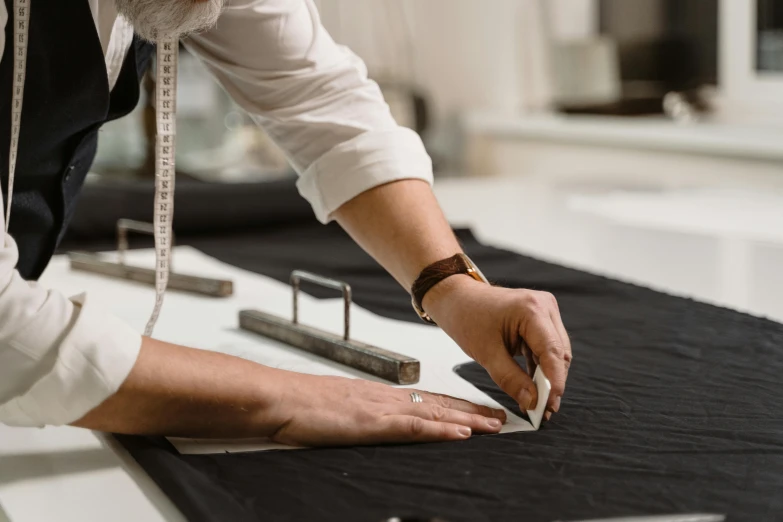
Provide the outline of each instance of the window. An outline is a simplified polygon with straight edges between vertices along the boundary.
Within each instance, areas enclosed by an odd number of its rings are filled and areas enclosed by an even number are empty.
[[[745,115],[780,123],[783,115],[783,0],[720,0],[720,47],[719,86],[723,95],[725,108],[728,112],[741,117]]]
[[[778,73],[783,72],[783,0],[757,0],[756,43],[756,70],[761,74],[772,72]]]

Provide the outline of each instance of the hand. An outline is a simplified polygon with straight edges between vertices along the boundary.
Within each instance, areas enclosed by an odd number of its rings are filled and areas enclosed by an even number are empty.
[[[473,433],[496,433],[506,419],[504,412],[453,398],[418,391],[424,402],[412,403],[410,395],[414,391],[361,380],[301,374],[265,366],[225,354],[183,347],[144,337],[138,359],[130,374],[117,392],[72,424],[95,430],[118,433],[207,438],[241,438],[262,437],[290,445],[313,446],[419,442],[467,439]]]
[[[413,404],[410,394],[416,390],[398,388],[363,380],[290,373],[285,380],[285,387],[276,406],[276,416],[281,419],[280,427],[271,437],[275,442],[299,446],[333,446],[367,444],[428,442],[468,439],[472,433],[498,433],[506,419],[504,412],[454,398],[418,391],[424,402]]]
[[[464,275],[456,275],[446,279],[431,289],[424,298],[423,307],[444,331],[458,343],[465,353],[478,362],[486,369],[495,383],[516,401],[523,410],[534,408],[538,400],[536,387],[532,380],[536,365],[540,365],[552,386],[547,406],[547,418],[559,410],[572,357],[570,342],[561,318],[556,300],[551,293],[520,289],[509,289],[489,286]],[[511,357],[525,354],[529,375]]]

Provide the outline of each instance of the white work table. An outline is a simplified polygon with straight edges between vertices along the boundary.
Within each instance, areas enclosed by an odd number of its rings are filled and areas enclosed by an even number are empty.
[[[102,440],[103,436],[82,429],[67,427],[36,429],[12,428],[0,425],[0,522],[79,521],[176,522],[185,520],[178,510],[115,441],[109,448]]]
[[[603,179],[599,182],[583,177],[546,179],[542,176],[527,178],[454,179],[438,183],[436,192],[451,224],[470,226],[483,242],[568,266],[765,317],[783,322],[783,195],[782,190],[743,189],[698,187],[675,189],[655,188],[653,180],[643,186]]]
[[[694,192],[690,193],[632,192],[611,188],[499,179],[495,180],[446,180],[435,189],[451,221],[457,225],[469,224],[483,241],[577,267],[783,320],[783,306],[774,296],[783,294],[783,236],[783,215],[775,194],[759,199],[738,193]],[[91,432],[72,428],[22,429],[0,426],[0,522],[65,521],[178,521],[184,518],[130,457]],[[79,277],[70,279],[63,259],[57,259],[42,279],[72,294],[82,289]],[[169,294],[157,333],[164,339],[173,334],[166,320],[186,297]],[[252,299],[273,303],[280,313],[286,315],[290,301],[282,293]],[[129,294],[144,293],[152,307],[152,288],[126,283]],[[225,324],[238,310],[216,312],[215,324]],[[97,298],[110,302],[111,296],[97,291]],[[129,313],[116,303],[118,315]],[[143,320],[133,326],[143,328]]]

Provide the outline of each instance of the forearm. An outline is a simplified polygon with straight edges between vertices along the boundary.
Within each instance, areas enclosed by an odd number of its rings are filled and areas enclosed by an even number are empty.
[[[455,275],[445,279],[426,293],[422,303],[423,308],[442,329],[469,355],[485,367],[494,381],[524,409],[529,409],[537,403],[537,389],[531,378],[534,365],[539,364],[552,384],[547,410],[558,412],[571,360],[571,346],[555,300],[551,294],[526,290],[510,290],[491,286],[477,281],[466,275]],[[361,246],[385,267],[408,290],[423,268],[434,262],[460,252],[460,248],[428,184],[420,181],[409,180],[390,183],[365,192],[343,205],[335,214],[337,220]],[[512,357],[516,355],[526,355],[531,375],[527,375]]]
[[[209,438],[232,437],[263,437],[272,435],[286,420],[279,410],[277,396],[282,390],[283,372],[228,355],[178,346],[144,337],[139,357],[130,374],[116,393],[72,425],[108,432],[137,434],[185,436]]]
[[[421,180],[402,180],[373,188],[361,194],[343,205],[335,212],[334,217],[359,245],[377,260],[404,288],[409,289],[423,268],[434,262],[451,256],[462,251],[429,185]]]
[[[130,375],[117,392],[74,424],[81,427],[120,433],[157,434],[202,437],[258,437],[271,436],[288,421],[287,412],[281,411],[279,396],[283,393],[297,393],[294,375],[223,354],[187,348],[144,338],[140,355]],[[341,207],[335,217],[357,242],[374,257],[407,289],[425,266],[461,250],[428,184],[417,180],[405,180],[377,187],[358,196]]]

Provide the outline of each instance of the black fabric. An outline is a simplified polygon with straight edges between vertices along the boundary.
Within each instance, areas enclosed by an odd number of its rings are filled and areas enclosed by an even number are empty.
[[[438,516],[451,521],[553,521],[595,517],[705,511],[729,514],[729,520],[783,520],[783,418],[781,414],[783,325],[774,322],[604,278],[484,245],[465,230],[457,232],[466,250],[492,281],[508,286],[552,291],[558,298],[563,318],[573,340],[574,360],[561,412],[535,433],[475,437],[466,442],[407,446],[365,447],[197,456],[181,456],[164,440],[121,436],[120,440],[191,521],[380,521],[392,516]],[[291,223],[233,231],[234,227],[207,235],[179,233],[179,240],[231,264],[285,281],[293,268],[304,268],[349,281],[357,304],[387,317],[418,322],[406,293],[336,226],[321,227],[294,204]],[[515,409],[477,364],[461,367],[458,373],[511,409]],[[293,184],[267,185],[266,197],[254,203],[259,208],[296,200]],[[99,233],[89,241],[70,241],[74,247],[113,241]]]
[[[311,224],[315,217],[309,204],[299,196],[292,178],[262,183],[210,183],[193,180],[177,180],[175,195],[175,218],[173,226],[177,236],[207,236],[246,230],[270,229],[302,222]],[[80,208],[71,221],[63,245],[64,249],[82,248],[95,249],[103,245],[110,246],[116,241],[116,221],[121,218],[152,222],[153,216],[154,186],[150,181],[130,181],[123,182],[95,183],[86,188],[81,198]],[[232,202],[226,206],[215,202]]]
[[[37,0],[30,11],[30,20],[26,80],[10,226],[10,233],[19,247],[19,272],[27,279],[37,279],[45,268],[74,211],[76,198],[95,156],[99,126],[107,121],[129,113],[135,106],[139,97],[139,78],[151,56],[152,46],[136,38],[127,56],[114,90],[110,96],[104,56],[89,5],[87,1]],[[8,156],[10,143],[14,39],[14,12],[12,0],[4,0],[10,21],[5,26],[5,47],[0,65],[0,177],[4,201],[7,206]]]

